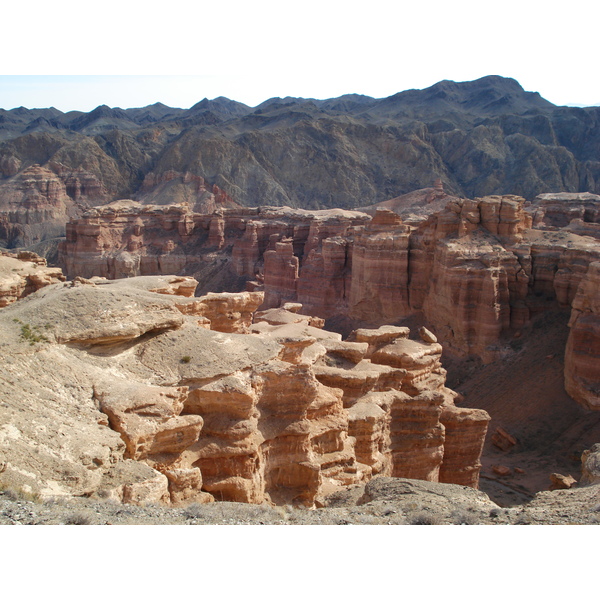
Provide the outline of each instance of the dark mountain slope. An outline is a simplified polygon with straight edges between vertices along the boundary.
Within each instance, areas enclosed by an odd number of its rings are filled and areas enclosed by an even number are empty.
[[[533,199],[537,194],[552,191],[588,191],[600,194],[600,108],[556,107],[534,92],[526,92],[515,80],[491,75],[472,82],[443,81],[423,90],[408,90],[380,100],[352,93],[333,99],[271,98],[255,108],[225,98],[205,99],[185,111],[160,104],[128,110],[100,106],[89,113],[62,113],[54,109],[0,111],[0,177],[9,178],[31,165],[59,161],[68,168],[88,169],[112,195],[120,197],[133,196],[149,172],[158,178],[167,171],[190,172],[216,184],[241,204],[285,204],[306,208],[353,207],[374,204],[430,185],[440,176],[449,194],[472,197],[496,193],[515,193]]]

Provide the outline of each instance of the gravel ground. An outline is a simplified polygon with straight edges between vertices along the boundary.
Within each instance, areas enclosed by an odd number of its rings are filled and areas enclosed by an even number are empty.
[[[101,502],[78,498],[37,501],[9,491],[0,492],[0,525],[15,525],[397,525],[416,524],[439,525],[489,525],[568,524],[591,525],[600,523],[600,485],[583,488],[539,493],[530,504],[505,508],[499,507],[489,500],[485,494],[463,487],[400,479],[379,478],[364,486],[359,486],[331,497],[327,507],[312,510],[287,506],[250,505],[238,503],[222,502],[207,504],[191,504],[185,507],[176,508],[159,505],[139,506],[121,504],[109,501]]]

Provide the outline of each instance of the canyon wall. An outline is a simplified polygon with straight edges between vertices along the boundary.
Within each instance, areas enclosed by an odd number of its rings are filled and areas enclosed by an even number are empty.
[[[323,321],[299,313],[299,304],[255,312],[264,299],[263,291],[194,296],[196,282],[187,276],[152,277],[115,280],[78,278],[48,286],[0,310],[1,339],[7,359],[0,368],[2,483],[46,496],[75,495],[98,496],[128,503],[164,502],[168,503],[229,501],[319,506],[327,494],[380,474],[478,486],[481,452],[489,418],[485,412],[454,407],[455,393],[446,387],[439,343],[410,338],[408,328],[358,329],[349,341],[321,328]],[[44,334],[26,344],[19,323]],[[36,372],[36,378],[23,379],[23,372]]]
[[[144,206],[132,201],[121,201],[92,210],[69,224],[62,250],[67,275],[116,277],[174,273],[196,276],[204,293],[215,277],[204,282],[209,264],[219,271],[221,290],[238,291],[245,289],[265,291],[263,309],[279,307],[291,302],[300,302],[304,314],[376,327],[416,316],[425,321],[447,351],[461,356],[474,355],[488,363],[501,356],[508,343],[525,333],[533,318],[550,308],[570,309],[591,262],[600,261],[598,241],[585,229],[597,225],[600,197],[589,194],[572,195],[565,207],[557,196],[545,195],[531,205],[517,196],[493,196],[471,200],[445,196],[443,209],[439,209],[440,191],[434,202],[417,214],[376,207],[372,216],[352,211],[306,211],[269,207],[219,210],[209,216],[193,212],[185,205],[164,207]],[[580,325],[573,328],[572,336],[593,317],[581,315]]]
[[[569,395],[586,408],[600,411],[600,262],[594,262],[589,267],[577,290],[569,323],[570,331],[565,353],[565,388]]]
[[[545,221],[557,222],[554,200],[544,197],[533,208],[517,196],[493,196],[471,200],[445,196],[442,210],[434,202],[427,213],[400,216],[389,209],[377,207],[372,218],[358,211],[303,211],[286,208],[222,209],[210,215],[197,214],[184,205],[163,207],[145,206],[125,200],[92,210],[67,225],[67,239],[60,250],[67,275],[117,277],[176,273],[196,276],[202,284],[207,263],[222,264],[221,271],[231,276],[222,289],[237,291],[248,281],[251,289],[265,290],[265,309],[298,300],[305,313],[325,318],[341,316],[375,326],[398,321],[420,313],[446,347],[461,354],[475,354],[492,361],[505,341],[520,333],[535,315],[552,305],[569,308],[589,263],[600,258],[596,240],[567,226],[545,225]],[[571,201],[578,206],[573,211],[592,226],[598,197],[586,194]]]
[[[79,216],[87,208],[108,201],[108,193],[102,184],[95,176],[81,168],[70,169],[57,162],[51,162],[44,167],[35,164],[15,173],[12,177],[0,182],[0,246],[11,248],[29,246],[47,239],[63,236],[65,224],[70,217]]]

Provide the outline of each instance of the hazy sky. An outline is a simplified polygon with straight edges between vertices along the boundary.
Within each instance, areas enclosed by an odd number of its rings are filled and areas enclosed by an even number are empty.
[[[0,38],[3,61],[0,83],[0,107],[8,109],[20,106],[89,111],[102,103],[123,108],[144,106],[159,101],[170,106],[188,108],[205,97],[224,96],[254,106],[273,96],[328,98],[352,92],[382,98],[406,89],[427,87],[443,79],[466,81],[492,74],[513,77],[528,91],[537,91],[554,104],[600,104],[600,79],[596,74],[597,43],[593,28],[600,13],[597,2],[582,0],[568,4],[551,0],[508,0],[492,4],[471,0],[411,2],[407,7],[402,1],[304,0],[300,4],[269,0],[193,2],[174,0],[164,3],[107,0],[86,5],[70,0],[58,0],[52,3],[35,0],[3,7],[3,24],[11,30]]]

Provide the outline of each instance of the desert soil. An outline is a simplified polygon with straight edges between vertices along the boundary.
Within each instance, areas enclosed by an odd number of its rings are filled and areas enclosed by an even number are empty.
[[[125,505],[108,501],[101,502],[78,498],[41,501],[23,497],[7,491],[0,493],[0,525],[350,525],[515,525],[568,524],[591,525],[600,523],[600,485],[538,494],[534,501],[525,506],[499,507],[481,492],[461,486],[402,479],[377,477],[365,486],[356,486],[330,497],[326,507],[312,510],[287,506],[252,505],[240,503],[222,502],[207,504],[191,504],[185,507],[173,508],[159,505],[141,506]]]
[[[475,360],[463,361],[447,358],[444,365],[448,370],[448,386],[465,396],[460,406],[485,409],[491,417],[483,453],[480,489],[488,494],[492,500],[503,506],[516,506],[530,501],[537,492],[549,489],[551,473],[571,475],[578,481],[581,475],[581,452],[600,440],[600,413],[584,409],[572,400],[563,389],[564,350],[568,333],[568,312],[555,311],[542,314],[533,320],[529,330],[522,337],[512,340],[502,359],[492,364],[482,365]],[[509,451],[503,451],[493,445],[491,437],[497,427],[502,427],[518,441]],[[510,475],[498,476],[493,470],[494,465],[510,467]]]

